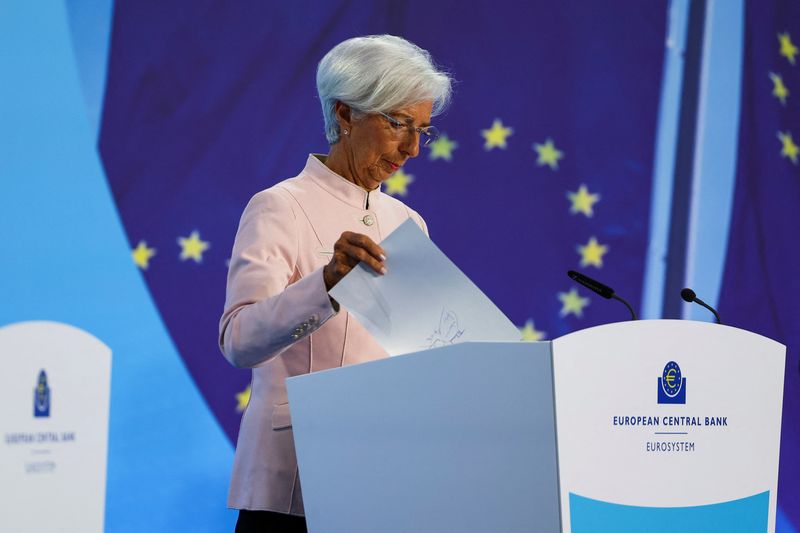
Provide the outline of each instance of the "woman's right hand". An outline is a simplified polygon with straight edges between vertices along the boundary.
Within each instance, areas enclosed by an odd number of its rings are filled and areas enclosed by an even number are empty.
[[[351,232],[344,232],[335,243],[331,260],[323,269],[323,276],[326,288],[329,291],[348,273],[360,262],[364,262],[377,273],[386,274],[385,262],[386,258],[384,250],[369,237],[362,234]]]

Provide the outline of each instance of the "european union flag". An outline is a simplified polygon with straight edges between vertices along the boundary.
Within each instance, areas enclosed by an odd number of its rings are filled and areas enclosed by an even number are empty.
[[[800,69],[800,3],[784,0],[746,3],[743,85],[736,185],[725,271],[720,304],[720,313],[726,323],[762,334],[786,344],[788,349],[783,406],[778,504],[793,524],[800,524],[800,460],[790,452],[800,448],[800,428],[797,423],[800,409],[800,376],[798,372],[800,333],[797,311],[800,298],[800,248],[797,244],[797,223],[794,217],[800,198]]]
[[[533,1],[525,3],[472,2],[468,6],[434,2],[277,3],[251,2],[169,2],[120,0],[116,3],[100,144],[107,175],[137,262],[189,371],[230,438],[236,439],[240,407],[246,402],[249,373],[231,369],[217,350],[217,326],[223,303],[227,261],[240,214],[252,194],[299,172],[309,152],[328,152],[315,87],[316,62],[336,44],[351,36],[384,33],[401,35],[427,50],[458,79],[453,107],[434,123],[445,134],[385,184],[387,193],[400,196],[426,218],[433,239],[520,327],[526,339],[553,338],[581,328],[627,318],[625,309],[593,299],[564,275],[571,268],[597,275],[632,301],[640,301],[647,241],[655,130],[666,34],[667,1]]]

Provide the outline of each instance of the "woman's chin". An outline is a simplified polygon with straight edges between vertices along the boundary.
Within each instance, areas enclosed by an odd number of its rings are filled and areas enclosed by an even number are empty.
[[[388,177],[382,174],[379,176],[372,175],[366,179],[364,181],[361,186],[368,191],[374,190],[380,187],[381,185]]]

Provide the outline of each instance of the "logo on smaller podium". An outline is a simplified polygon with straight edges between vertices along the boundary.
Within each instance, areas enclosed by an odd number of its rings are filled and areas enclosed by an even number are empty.
[[[37,385],[34,390],[34,417],[50,417],[50,389],[47,382],[47,374],[43,368],[39,373]]]
[[[679,366],[675,361],[670,361],[665,366],[661,377],[658,378],[658,404],[686,404],[686,378],[682,377],[681,371]]]

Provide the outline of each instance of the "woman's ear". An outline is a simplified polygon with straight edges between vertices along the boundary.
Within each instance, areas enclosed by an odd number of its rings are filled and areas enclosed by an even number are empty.
[[[339,101],[335,102],[335,115],[341,132],[346,135],[352,128],[352,114],[350,106]]]

